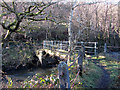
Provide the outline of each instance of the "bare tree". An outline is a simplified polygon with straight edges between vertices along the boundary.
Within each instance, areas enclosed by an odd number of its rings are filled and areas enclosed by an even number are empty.
[[[46,9],[52,5],[56,3],[57,2],[46,2],[48,3],[43,2],[35,3],[37,2],[28,3],[30,2],[25,3],[23,2],[21,3],[21,7],[22,8],[18,7],[18,3],[14,1],[12,2],[6,2],[3,0],[1,1],[3,1],[0,6],[3,8],[2,14],[0,16],[1,20],[0,23],[3,28],[3,29],[7,30],[7,33],[4,39],[9,35],[11,35],[11,33],[15,32],[19,32],[19,30],[18,30],[21,23],[24,19],[25,19],[33,21],[42,21],[49,20],[55,22],[55,21],[50,18],[52,17],[50,13],[51,12],[45,12]]]
[[[118,19],[119,27],[118,25],[119,35],[119,39],[120,37],[120,0],[118,3]]]
[[[72,50],[73,46],[72,48],[72,34],[71,27],[72,23],[73,13],[76,2],[76,0],[75,1],[74,3],[73,1],[73,3],[70,14],[69,19],[68,31],[69,37],[69,46],[68,51],[69,53],[68,58],[68,62],[72,61],[71,60]]]

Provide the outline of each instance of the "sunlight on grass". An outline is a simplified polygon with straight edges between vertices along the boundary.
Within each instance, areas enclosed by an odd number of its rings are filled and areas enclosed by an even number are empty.
[[[93,57],[90,59],[97,59],[97,57]]]
[[[105,60],[101,60],[100,63],[105,64],[107,62]]]
[[[120,62],[111,56],[111,55],[108,54],[103,54],[103,53],[99,54],[98,58],[96,56],[90,56],[89,54],[88,57],[91,57],[91,60],[93,62],[95,61],[95,58],[96,60],[99,60],[96,64],[101,66],[105,66],[104,69],[107,70],[110,75],[111,84],[110,84],[110,87],[117,87],[116,85],[118,84],[115,84],[119,82],[117,80],[118,80],[119,73],[118,72],[119,72],[120,68],[119,68],[120,67]],[[92,59],[94,59],[92,60]],[[100,60],[99,59],[100,59]]]
[[[86,55],[87,58],[91,57],[91,55]]]
[[[59,51],[64,53],[68,53],[69,52],[61,49],[59,49]]]
[[[97,56],[86,55],[87,58],[90,59],[105,59],[106,57],[105,56],[101,56],[101,55],[97,57]]]
[[[110,56],[112,55],[106,54],[106,56],[101,57],[104,58],[106,57],[106,60],[102,60],[99,62],[102,66],[106,66],[104,69],[108,71],[110,75],[111,82],[110,87],[118,87],[116,85],[118,78],[119,74],[118,71],[119,73],[120,62],[117,62],[119,61],[114,58]]]
[[[98,59],[105,59],[107,57],[103,56],[99,56]]]
[[[99,79],[102,75],[102,70],[93,63],[90,62],[89,65],[89,70],[86,72],[84,74],[83,79],[82,77],[83,83],[87,83],[88,88],[89,87],[91,87],[95,88],[95,85],[96,87],[98,80],[99,82]]]

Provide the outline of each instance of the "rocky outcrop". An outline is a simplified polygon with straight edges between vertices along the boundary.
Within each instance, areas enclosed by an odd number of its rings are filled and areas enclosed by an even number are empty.
[[[51,67],[55,66],[59,63],[60,59],[59,57],[54,55],[50,55],[49,53],[44,50],[38,50],[36,51],[36,55],[39,59],[39,63],[40,61],[41,67],[45,68],[43,67]]]

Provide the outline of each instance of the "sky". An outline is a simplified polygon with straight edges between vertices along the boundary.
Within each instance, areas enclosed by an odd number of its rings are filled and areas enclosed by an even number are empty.
[[[106,1],[112,3],[118,3],[120,0],[76,0],[78,1],[89,2],[102,1]],[[15,0],[18,1],[23,2],[36,1],[51,1],[49,0]],[[63,0],[64,2],[68,2],[66,1],[70,2],[71,1],[76,1],[74,0]],[[13,0],[5,0],[3,1],[11,2]],[[58,0],[53,0],[56,1]],[[1,1],[3,0],[0,0]]]
[[[77,1],[90,2],[101,1],[105,1],[111,3],[118,3],[120,0],[77,0]],[[76,1],[74,0],[65,0],[68,1]]]

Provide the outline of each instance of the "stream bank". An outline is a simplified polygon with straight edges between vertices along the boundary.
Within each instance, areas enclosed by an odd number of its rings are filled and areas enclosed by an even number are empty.
[[[2,80],[2,81],[4,84],[3,86],[9,82],[8,79],[8,77],[11,78],[12,81],[16,84],[15,82],[22,82],[27,79],[28,79],[28,75],[30,79],[31,76],[31,78],[38,73],[42,76],[43,74],[43,76],[51,74],[51,73],[56,67],[59,63],[60,59],[60,58],[54,55],[52,56],[48,53],[47,53],[43,50],[39,52],[41,52],[42,53],[37,52],[34,54],[33,55],[33,60],[29,62],[28,62],[24,65],[25,64],[20,64],[16,67],[10,67],[12,68],[2,66],[3,67]],[[40,57],[42,61],[42,62],[41,64]]]
[[[34,59],[24,64],[20,64],[16,66],[17,65],[13,66],[7,66],[3,64],[2,67],[2,71],[6,73],[12,73],[25,70],[25,71],[29,71],[33,69],[40,68],[50,68],[58,66],[56,65],[59,64],[60,58],[58,56],[52,55],[52,56],[48,53],[43,50],[38,50],[40,51],[36,51],[36,53],[34,53],[32,57]]]

